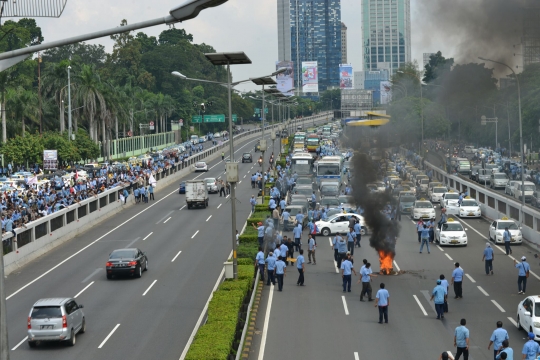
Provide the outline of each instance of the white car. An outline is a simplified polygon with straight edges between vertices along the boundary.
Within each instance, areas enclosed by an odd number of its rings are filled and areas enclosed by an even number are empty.
[[[382,192],[381,193],[386,191],[386,187],[384,183],[385,182],[379,181],[373,183],[375,184],[376,186],[377,184],[378,192]]]
[[[521,230],[518,226],[515,221],[511,220],[506,217],[501,218],[503,219],[496,220],[491,223],[489,229],[489,240],[498,243],[504,244],[503,234],[507,226],[511,235],[511,243],[513,244],[517,243],[522,244],[522,234]]]
[[[437,226],[434,234],[436,242],[440,243],[440,245],[448,245],[457,246],[461,245],[466,246],[468,241],[467,235],[461,223],[455,221],[450,217],[441,227]]]
[[[207,162],[200,161],[198,162],[196,162],[194,166],[196,172],[201,171],[207,172],[208,171],[208,167],[206,163]]]
[[[216,178],[205,178],[204,180],[207,186],[207,189],[208,193],[218,193],[219,189],[218,191],[217,181]]]
[[[352,216],[357,218],[361,227],[361,234],[363,235],[367,234],[367,230],[364,222],[364,218],[360,215],[353,213],[341,213],[330,216],[326,221],[322,221],[315,222],[319,232],[322,236],[329,236],[336,233],[345,233],[349,232],[349,218]]]
[[[432,219],[436,217],[435,209],[434,208],[432,204],[428,201],[424,199],[423,199],[415,201],[411,211],[411,215],[414,220],[417,220],[421,218],[426,219]]]
[[[430,194],[430,198],[431,202],[436,203],[440,203],[443,194],[444,194],[448,192],[448,189],[445,187],[434,187],[431,192]]]
[[[463,199],[460,206],[459,207],[459,212],[458,216],[461,218],[468,217],[481,217],[481,210],[480,206],[476,200],[474,199],[466,198],[464,199]]]
[[[441,198],[440,203],[441,208],[446,206],[444,205],[446,204],[455,204],[457,205],[459,198],[459,194],[453,191],[449,191],[451,192],[444,193]]]
[[[518,330],[523,330],[534,333],[535,337],[535,341],[540,341],[540,296],[536,296],[529,296],[519,302],[517,310],[517,316],[516,320]]]
[[[220,138],[222,137],[221,133],[217,132],[216,133],[215,132],[213,136],[214,138],[215,139]]]

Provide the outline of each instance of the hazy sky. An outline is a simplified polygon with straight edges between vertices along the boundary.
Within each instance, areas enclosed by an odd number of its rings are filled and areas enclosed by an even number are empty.
[[[205,10],[196,18],[183,24],[176,24],[177,28],[185,28],[187,32],[193,34],[195,43],[205,43],[211,45],[219,52],[243,51],[252,59],[253,65],[238,65],[233,67],[233,79],[237,80],[266,75],[274,71],[277,54],[277,15],[276,0],[231,0],[218,7]],[[184,2],[184,0],[161,0],[145,1],[123,0],[95,0],[91,1],[69,0],[62,17],[55,19],[36,19],[42,30],[46,42],[117,26],[124,17],[130,23],[153,19],[167,15],[170,9]],[[422,53],[440,50],[445,54],[445,49],[452,50],[451,44],[434,48],[434,44],[442,44],[444,37],[439,38],[434,25],[422,19],[421,9],[416,4],[419,0],[412,0],[411,8],[412,26],[412,57],[422,64]],[[342,8],[342,21],[348,26],[348,61],[357,69],[361,68],[362,55],[361,42],[361,0],[341,0]],[[148,34],[156,36],[168,26],[160,26],[141,30]],[[112,39],[102,38],[90,42],[104,44],[109,52],[112,47]],[[252,85],[245,85],[241,90],[252,89]]]

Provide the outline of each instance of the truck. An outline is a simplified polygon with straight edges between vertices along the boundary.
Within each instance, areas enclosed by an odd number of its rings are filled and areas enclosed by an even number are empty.
[[[209,199],[207,187],[205,180],[188,180],[185,184],[185,189],[187,208],[190,209],[194,207],[208,207],[208,203]]]

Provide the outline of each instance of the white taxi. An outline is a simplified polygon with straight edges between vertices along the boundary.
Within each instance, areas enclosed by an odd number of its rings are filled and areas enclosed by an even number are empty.
[[[455,204],[457,205],[459,199],[459,195],[458,193],[453,191],[454,190],[450,190],[449,192],[443,194],[441,198],[440,203],[441,208],[445,207],[446,204]]]
[[[457,222],[453,219],[449,218],[446,223],[442,224],[442,226],[438,226],[435,230],[435,239],[440,245],[457,246],[467,246],[468,239],[464,228],[461,223]]]
[[[535,337],[534,341],[540,341],[540,298],[539,294],[534,296],[529,296],[519,302],[517,310],[517,315],[516,322],[518,330],[523,330],[534,333]]]
[[[480,206],[476,200],[468,197],[464,198],[459,206],[459,212],[458,216],[462,218],[465,217],[481,217],[481,214],[482,215]]]
[[[501,218],[503,219],[496,220],[491,223],[489,229],[489,240],[494,242],[504,244],[503,234],[507,226],[511,235],[511,244],[517,244],[515,243],[522,244],[522,234],[521,229],[516,223],[516,222],[506,217]]]
[[[417,220],[421,218],[426,219],[432,219],[436,217],[436,215],[435,210],[432,204],[428,201],[422,198],[422,199],[415,201],[411,211],[411,215],[414,220]]]
[[[440,203],[441,199],[443,195],[444,194],[448,192],[448,190],[446,187],[442,186],[443,187],[434,187],[431,192],[430,194],[430,198],[431,202],[436,203]]]
[[[367,231],[364,221],[364,218],[360,215],[353,213],[339,213],[331,216],[325,221],[322,220],[315,223],[317,227],[320,234],[324,236],[329,236],[336,233],[345,233],[349,232],[349,219],[351,216],[356,217],[359,222],[361,229],[361,234],[364,235],[368,232]]]
[[[203,161],[198,161],[200,162],[196,162],[194,165],[195,172],[203,171],[206,172],[208,171],[208,165]]]

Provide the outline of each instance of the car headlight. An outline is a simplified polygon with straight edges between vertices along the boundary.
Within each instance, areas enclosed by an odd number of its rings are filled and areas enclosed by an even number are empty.
[[[441,234],[441,238],[446,238],[446,235],[445,234]]]
[[[496,232],[497,236],[501,236],[504,234],[501,232],[497,232],[497,234]]]
[[[517,236],[522,236],[522,234],[520,230],[517,234]]]
[[[460,209],[460,212],[465,212],[465,210],[464,209]]]
[[[536,328],[540,328],[540,322],[533,322],[533,326]]]
[[[467,238],[467,235],[465,234],[462,235],[463,238]]]

